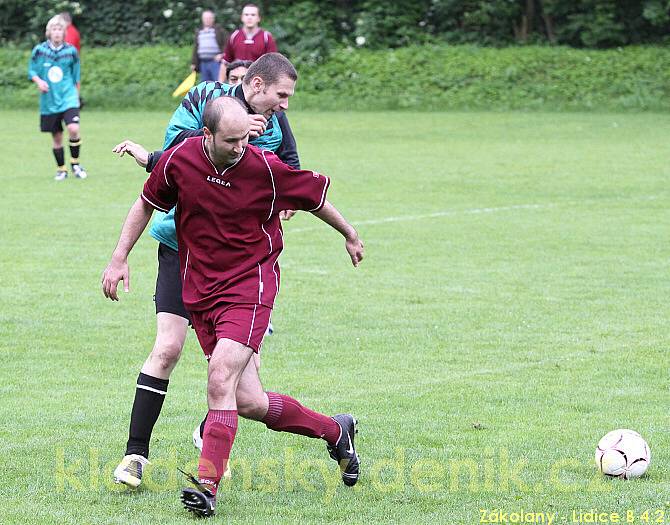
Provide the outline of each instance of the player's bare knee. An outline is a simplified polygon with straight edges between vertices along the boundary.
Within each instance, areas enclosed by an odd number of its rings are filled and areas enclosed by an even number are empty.
[[[153,363],[162,369],[167,370],[173,369],[180,357],[183,346],[180,341],[165,340],[161,340],[156,342],[150,356]]]
[[[235,375],[225,368],[221,367],[215,370],[210,369],[207,388],[208,398],[210,399],[219,400],[231,398],[235,398],[235,384],[236,380]]]
[[[67,127],[70,140],[79,140],[79,125],[77,124],[71,124],[67,126]]]

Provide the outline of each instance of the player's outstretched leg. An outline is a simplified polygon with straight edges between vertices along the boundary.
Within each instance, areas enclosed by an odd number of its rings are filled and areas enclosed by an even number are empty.
[[[337,461],[340,467],[344,484],[351,487],[358,481],[360,468],[360,461],[354,446],[354,438],[357,422],[351,415],[339,415],[331,417],[315,412],[304,406],[289,396],[272,392],[267,392],[268,406],[267,412],[261,420],[270,430],[288,432],[314,438],[320,438],[326,441],[330,456]]]
[[[348,486],[354,486],[359,479],[360,460],[355,450],[354,439],[357,432],[357,421],[351,414],[340,414],[333,417],[340,427],[341,431],[339,438],[334,445],[327,445],[327,449],[331,458],[338,462],[341,472],[343,483]]]

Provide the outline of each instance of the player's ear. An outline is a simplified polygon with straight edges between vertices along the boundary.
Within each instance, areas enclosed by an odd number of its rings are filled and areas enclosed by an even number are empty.
[[[205,126],[203,128],[203,133],[206,139],[207,137],[207,139],[211,138],[212,134],[210,130]]]
[[[250,83],[255,93],[260,93],[263,89],[264,85],[264,81],[261,77],[257,75],[252,78]]]

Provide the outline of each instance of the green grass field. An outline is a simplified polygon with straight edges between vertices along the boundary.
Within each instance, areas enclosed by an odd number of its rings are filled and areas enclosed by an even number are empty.
[[[333,178],[329,199],[357,226],[366,244],[366,259],[358,270],[351,267],[340,236],[306,213],[286,224],[282,287],[273,319],[277,331],[264,344],[262,375],[266,389],[282,391],[323,412],[351,411],[360,419],[359,448],[365,473],[354,490],[343,487],[321,441],[274,433],[257,423],[242,421],[233,450],[233,481],[220,492],[217,523],[433,523],[477,525],[483,511],[551,513],[554,523],[572,523],[572,513],[597,509],[640,524],[670,523],[669,302],[668,200],[670,121],[667,114],[377,113],[291,113],[304,167],[319,169]],[[55,183],[49,136],[38,134],[38,112],[2,112],[2,220],[0,224],[0,387],[1,523],[144,524],[194,522],[177,502],[182,482],[175,468],[193,469],[197,456],[189,435],[206,410],[206,364],[191,332],[155,431],[145,487],[136,492],[111,484],[111,472],[123,455],[136,376],[154,340],[155,320],[152,298],[156,267],[156,243],[145,234],[131,256],[131,292],[115,304],[103,299],[99,282],[128,208],[139,193],[145,174],[132,160],[114,158],[110,148],[124,137],[159,148],[169,114],[84,111],[82,160],[91,177]],[[646,477],[633,481],[608,480],[596,473],[592,459],[598,439],[608,431],[622,426],[640,431],[652,447],[652,465]]]

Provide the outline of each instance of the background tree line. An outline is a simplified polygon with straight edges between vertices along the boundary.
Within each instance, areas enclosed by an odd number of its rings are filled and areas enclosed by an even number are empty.
[[[307,62],[318,62],[326,58],[332,50],[344,47],[363,47],[373,49],[395,48],[425,43],[472,44],[491,46],[546,43],[591,48],[603,48],[637,44],[667,44],[670,40],[670,0],[399,0],[391,2],[384,0],[275,0],[256,2],[263,10],[263,25],[274,33],[284,53]],[[27,46],[43,39],[44,25],[50,16],[64,9],[71,12],[87,46],[167,44],[190,45],[202,9],[212,8],[217,14],[218,22],[232,30],[238,25],[240,8],[247,2],[235,0],[212,0],[208,2],[193,0],[80,1],[38,0],[28,3],[22,0],[0,0],[0,43]]]

